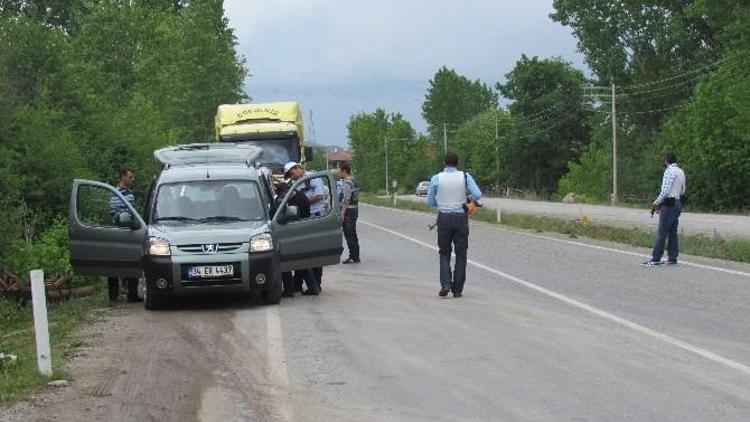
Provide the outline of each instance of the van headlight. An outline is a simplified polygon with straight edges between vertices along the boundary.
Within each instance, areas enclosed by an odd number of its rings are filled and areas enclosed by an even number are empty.
[[[168,241],[164,239],[160,238],[153,237],[148,240],[146,247],[147,255],[158,256],[168,256],[171,254],[170,249],[170,245]]]
[[[265,252],[273,250],[273,245],[272,238],[270,233],[262,233],[251,237],[250,242],[250,252]]]

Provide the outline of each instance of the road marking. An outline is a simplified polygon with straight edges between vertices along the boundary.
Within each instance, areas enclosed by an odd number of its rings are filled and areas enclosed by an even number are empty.
[[[584,247],[609,252],[639,257],[640,258],[650,258],[650,255],[613,248],[579,242],[541,235],[524,232],[503,227],[498,227],[494,226],[489,223],[479,222],[472,222],[473,225],[491,229],[509,232],[520,235],[567,244]],[[719,267],[680,260],[680,265],[688,266],[718,272],[746,277],[750,277],[750,273],[746,272]],[[403,210],[373,205],[369,204],[364,205],[395,212],[425,217],[431,215],[423,212]]]
[[[468,258],[467,263],[483,270],[501,277],[552,298],[556,299],[574,307],[657,339],[669,344],[731,368],[750,376],[750,367],[702,348],[641,325],[585,303],[498,270]],[[365,221],[359,220],[361,224],[377,229],[425,247],[437,251],[438,247],[383,227]]]
[[[276,391],[274,403],[277,411],[278,420],[287,421],[293,421],[293,413],[291,403],[291,394],[287,369],[286,364],[286,358],[278,306],[266,306],[266,315],[268,342],[269,380]]]

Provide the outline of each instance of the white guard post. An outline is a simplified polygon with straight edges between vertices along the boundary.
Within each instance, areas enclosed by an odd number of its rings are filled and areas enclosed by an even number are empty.
[[[48,323],[46,298],[44,280],[44,275],[42,270],[34,270],[30,272],[31,281],[34,323],[38,363],[38,368],[41,374],[48,376],[52,376],[51,356]]]

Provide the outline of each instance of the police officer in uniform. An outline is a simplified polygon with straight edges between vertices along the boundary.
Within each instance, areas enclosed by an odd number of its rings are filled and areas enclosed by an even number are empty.
[[[461,297],[466,277],[466,268],[469,230],[467,206],[467,198],[478,201],[482,194],[472,176],[465,172],[458,170],[459,159],[457,154],[450,152],[445,155],[443,162],[444,170],[431,178],[428,193],[428,204],[438,208],[438,216],[437,220],[440,263],[440,280],[441,288],[438,296],[445,297],[451,291],[455,298]],[[451,270],[451,248],[455,248],[456,261],[454,271]]]
[[[350,165],[345,163],[340,166],[340,173],[342,177],[341,184],[341,195],[340,199],[341,205],[341,213],[343,217],[343,231],[349,252],[349,257],[342,264],[360,263],[360,251],[356,225],[358,217],[358,185],[352,176]]]

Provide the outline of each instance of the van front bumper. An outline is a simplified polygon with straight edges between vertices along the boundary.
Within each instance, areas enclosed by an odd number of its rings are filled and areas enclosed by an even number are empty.
[[[273,251],[262,253],[232,253],[199,255],[151,256],[144,257],[144,271],[147,285],[151,291],[166,294],[183,295],[198,294],[208,292],[230,292],[249,293],[253,291],[263,291],[271,288],[274,274],[274,266]],[[233,265],[233,275],[228,277],[202,278],[190,278],[188,269],[195,266],[210,266],[213,265]]]

